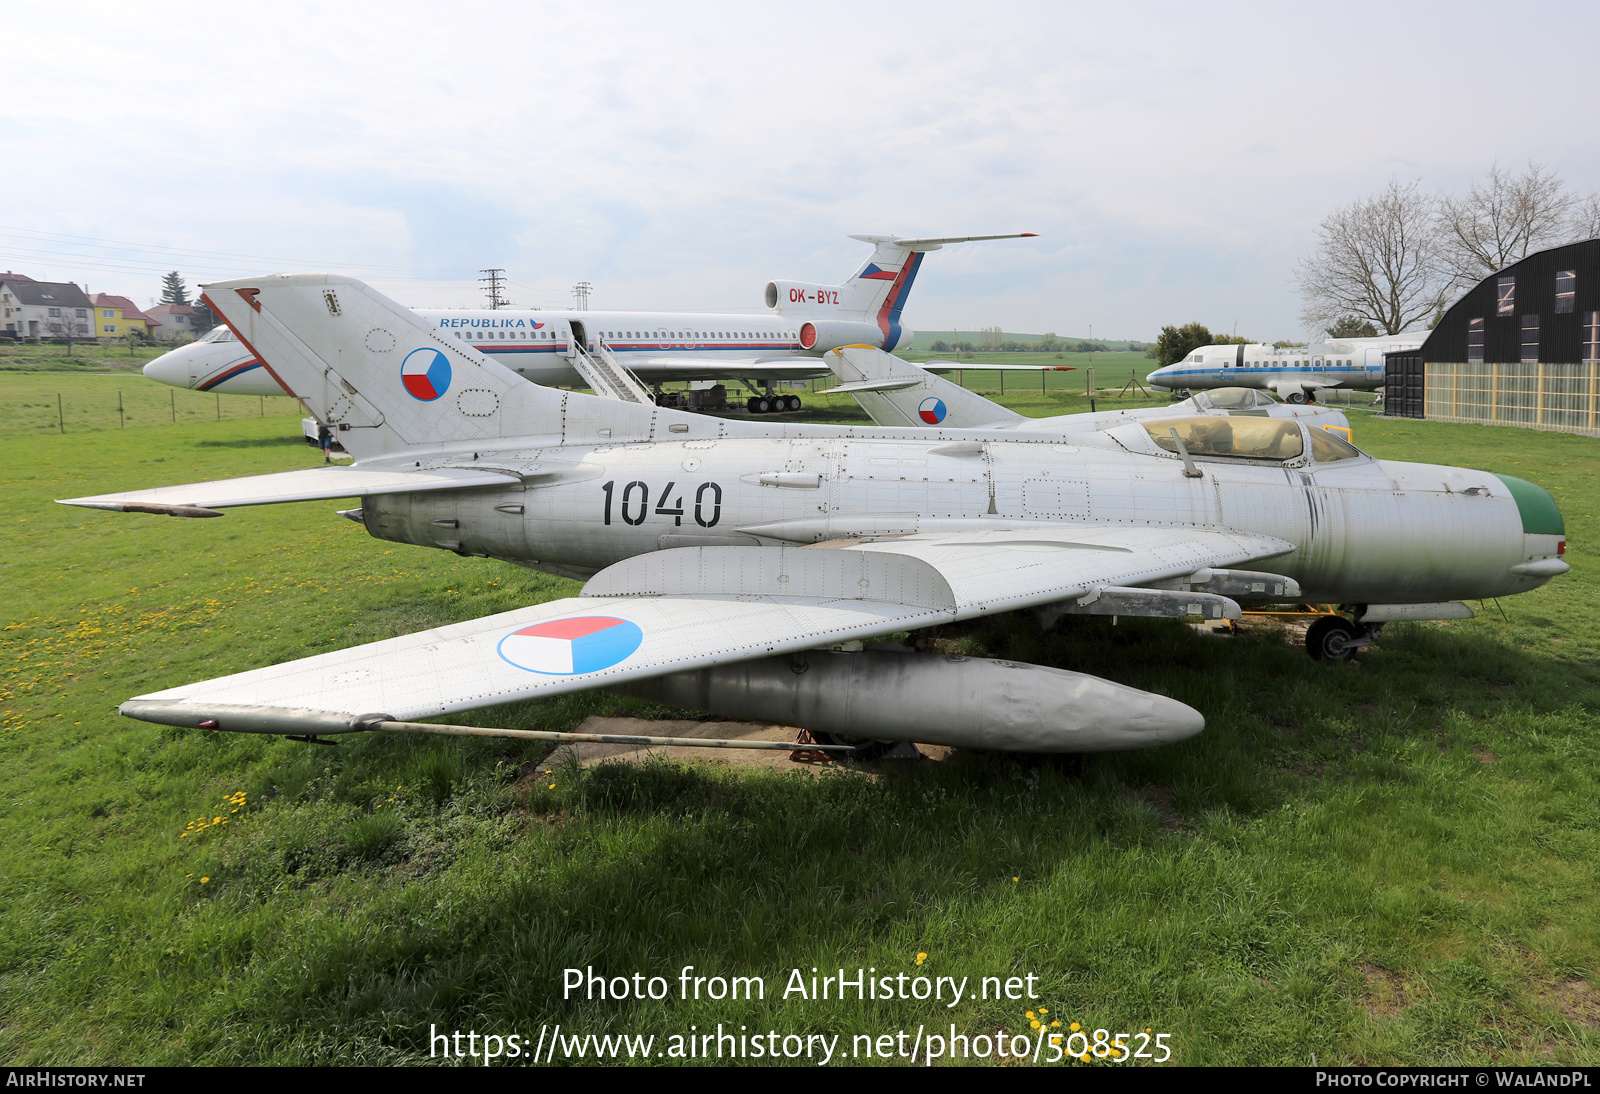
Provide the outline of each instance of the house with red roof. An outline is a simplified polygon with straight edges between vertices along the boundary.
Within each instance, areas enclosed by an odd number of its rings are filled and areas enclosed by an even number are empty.
[[[149,338],[152,320],[127,298],[110,294],[93,294],[95,336],[101,340],[119,339],[131,336],[139,338]]]

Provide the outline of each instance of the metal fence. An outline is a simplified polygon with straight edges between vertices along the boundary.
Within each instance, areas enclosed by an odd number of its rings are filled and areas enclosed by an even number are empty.
[[[56,433],[65,434],[160,425],[273,417],[302,418],[305,412],[294,399],[202,393],[147,383],[95,390],[79,384],[63,385],[57,390],[45,390],[0,392],[0,401],[8,405],[9,413],[0,417],[0,435]]]

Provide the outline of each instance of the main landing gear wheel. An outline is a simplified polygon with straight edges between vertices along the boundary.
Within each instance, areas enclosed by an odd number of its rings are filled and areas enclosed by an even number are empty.
[[[876,740],[836,734],[813,730],[811,734],[815,743],[829,745],[848,745],[856,747],[856,751],[845,754],[832,754],[837,758],[846,758],[861,760],[874,760],[882,757],[894,747],[896,742]]]
[[[1322,616],[1313,622],[1307,631],[1305,643],[1308,654],[1314,659],[1334,663],[1348,661],[1353,657],[1356,647],[1349,645],[1358,638],[1359,632],[1355,625],[1340,616]]]
[[[1298,391],[1289,393],[1286,397],[1286,402],[1297,405],[1304,405],[1309,401],[1307,396],[1304,392]]]
[[[800,397],[796,395],[790,395],[787,400],[787,409],[791,412],[795,412],[802,409],[802,401]]]

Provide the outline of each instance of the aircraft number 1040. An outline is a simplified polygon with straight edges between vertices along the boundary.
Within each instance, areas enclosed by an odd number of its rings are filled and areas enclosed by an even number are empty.
[[[642,525],[649,514],[650,488],[645,482],[636,480],[626,484],[618,494],[615,480],[603,484],[601,488],[604,494],[604,525],[612,524],[614,500],[621,521],[634,526]],[[694,495],[693,516],[697,524],[706,528],[714,527],[720,520],[723,491],[719,483],[705,482],[700,484]],[[685,510],[683,495],[673,498],[674,480],[668,483],[658,494],[659,503],[654,510],[655,514],[673,517],[675,526],[682,526]]]

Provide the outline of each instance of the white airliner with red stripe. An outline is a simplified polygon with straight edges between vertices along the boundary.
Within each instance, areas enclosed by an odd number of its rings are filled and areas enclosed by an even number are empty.
[[[949,243],[1034,236],[1034,232],[1007,235],[923,238],[871,235],[851,236],[875,246],[872,256],[842,285],[827,285],[790,281],[770,281],[765,290],[766,311],[756,314],[685,312],[540,310],[509,307],[496,310],[415,309],[417,315],[449,338],[487,354],[525,378],[547,386],[588,386],[572,360],[580,351],[594,354],[603,347],[647,387],[680,380],[742,380],[752,385],[832,375],[822,360],[823,353],[844,345],[867,344],[889,351],[909,346],[915,334],[900,318],[924,255]],[[145,376],[178,387],[228,394],[283,395],[267,369],[223,326],[199,341],[174,350],[145,365]]]

